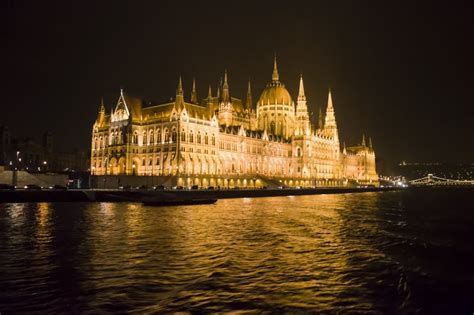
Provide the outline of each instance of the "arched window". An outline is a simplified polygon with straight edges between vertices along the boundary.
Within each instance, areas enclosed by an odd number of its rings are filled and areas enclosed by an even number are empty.
[[[147,145],[147,134],[145,130],[143,133],[143,145]]]
[[[189,133],[189,142],[192,143],[194,142],[194,137],[192,129]]]
[[[173,128],[172,131],[172,142],[175,143],[177,142],[177,135],[176,128]]]
[[[158,128],[156,133],[157,135],[157,143],[160,144],[161,144],[162,140],[161,129]]]
[[[138,133],[136,130],[133,135],[132,142],[134,144],[138,144]]]
[[[214,147],[216,145],[215,136],[216,135],[212,134],[211,143]]]
[[[98,143],[97,137],[95,137],[92,144],[93,148],[91,149],[97,149],[98,147],[97,141]]]
[[[150,132],[150,144],[153,145],[154,143],[154,133],[152,129]]]
[[[181,134],[181,141],[185,142],[186,140],[186,134],[184,129],[182,129]]]
[[[200,144],[201,144],[201,135],[200,131],[198,131],[197,136],[197,143]]]
[[[205,141],[204,141],[207,146],[209,143],[209,138],[207,133],[205,133],[205,138],[204,136]]]
[[[170,139],[169,136],[169,132],[167,128],[164,130],[165,136],[164,135],[165,143],[168,143]]]

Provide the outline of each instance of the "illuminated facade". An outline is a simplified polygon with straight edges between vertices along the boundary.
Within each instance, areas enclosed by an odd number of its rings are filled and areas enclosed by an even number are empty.
[[[379,183],[375,168],[375,154],[371,143],[341,149],[332,99],[330,91],[324,121],[320,114],[318,126],[313,126],[310,121],[302,76],[299,83],[299,93],[295,104],[284,84],[280,80],[275,58],[272,80],[264,89],[254,107],[249,83],[245,104],[239,99],[231,97],[226,72],[222,84],[213,95],[210,87],[206,98],[199,102],[194,81],[190,101],[185,101],[180,77],[175,99],[171,102],[162,104],[148,104],[121,91],[117,104],[110,114],[106,114],[102,100],[98,116],[93,126],[91,153],[91,173],[97,176],[112,175],[124,178],[147,176],[153,177],[155,184],[209,187],[310,186],[342,186],[351,181],[374,184]]]

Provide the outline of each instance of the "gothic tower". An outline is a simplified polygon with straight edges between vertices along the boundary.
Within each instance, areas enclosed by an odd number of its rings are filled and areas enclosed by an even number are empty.
[[[233,111],[231,99],[229,91],[229,87],[227,77],[227,72],[225,69],[224,80],[222,87],[222,91],[221,100],[219,106],[219,111],[218,118],[220,123],[225,125],[227,126],[231,126],[232,124],[232,117]]]
[[[302,135],[310,136],[310,127],[309,116],[307,106],[306,99],[304,91],[303,77],[301,74],[300,79],[299,88],[299,92],[297,100],[296,113],[296,125],[295,136],[304,136]]]
[[[190,102],[194,104],[198,104],[198,98],[196,88],[196,81],[193,77],[193,80],[191,96]]]

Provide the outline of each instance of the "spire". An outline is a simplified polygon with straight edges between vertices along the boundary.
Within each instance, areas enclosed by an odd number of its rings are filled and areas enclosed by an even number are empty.
[[[184,97],[183,95],[182,80],[180,75],[178,85],[176,92],[175,105],[175,107],[178,111],[184,108]]]
[[[212,94],[211,85],[209,85],[207,100],[207,106],[209,117],[212,117],[214,110]]]
[[[179,78],[178,87],[176,91],[176,95],[183,95],[182,80],[180,75]]]
[[[331,93],[331,91],[329,88],[328,101],[328,109],[331,108],[329,109],[333,110],[333,105]]]
[[[102,124],[103,121],[105,116],[105,111],[104,100],[102,96],[99,108],[99,114],[98,112],[97,122],[100,124]]]
[[[208,94],[208,98],[207,96],[208,100],[209,102],[212,98],[212,92],[211,85],[209,85]]]
[[[347,153],[345,141],[343,144],[343,154],[346,154]]]
[[[104,112],[105,114],[105,110],[104,99],[102,95],[101,100],[100,106],[99,108],[99,112],[102,112],[100,113]]]
[[[251,83],[249,79],[248,84],[248,86],[246,102],[246,109],[250,111],[252,108],[252,98],[251,87]]]
[[[303,76],[301,73],[300,78],[299,87],[298,100],[299,101],[306,101],[304,90]]]
[[[369,148],[372,149],[373,149],[371,137],[369,137]]]
[[[306,102],[306,98],[304,94],[304,87],[303,78],[300,74],[299,91],[297,100],[296,113],[297,124],[296,135],[300,136],[301,135],[309,135],[311,130],[310,126],[310,122],[308,110]]]
[[[191,103],[197,104],[198,102],[198,100],[196,88],[196,82],[195,78],[193,78],[193,82],[191,96]]]
[[[365,146],[366,146],[365,138],[365,134],[363,134],[362,137],[362,144],[360,145]]]
[[[279,76],[277,66],[277,59],[276,54],[275,52],[274,61],[274,67],[272,77],[272,81],[279,81]]]
[[[324,128],[333,128],[337,129],[336,123],[335,116],[332,99],[331,92],[329,88],[328,101],[327,107],[326,111]]]
[[[225,88],[227,87],[228,89],[227,75],[227,71],[225,68],[224,78],[223,87]]]
[[[225,70],[224,79],[222,94],[222,101],[225,103],[229,103],[230,101],[229,88],[227,80],[227,70]]]

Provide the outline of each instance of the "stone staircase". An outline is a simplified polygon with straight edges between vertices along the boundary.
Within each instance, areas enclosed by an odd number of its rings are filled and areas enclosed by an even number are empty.
[[[266,184],[266,186],[271,189],[276,189],[280,187],[284,188],[288,188],[290,187],[286,185],[278,180],[262,175],[257,175],[256,177]]]
[[[65,186],[67,186],[68,176],[63,174],[43,173],[29,173],[25,171],[17,171],[17,181],[16,186],[24,186],[30,184],[34,184],[43,187],[48,187],[55,184]],[[13,184],[13,171],[8,170],[6,171],[0,172],[0,183],[9,184]]]

